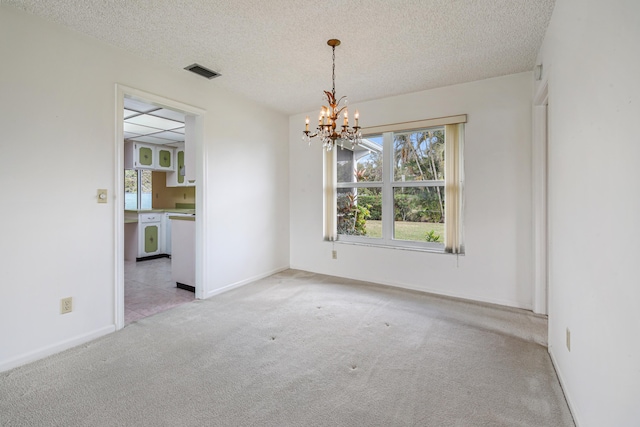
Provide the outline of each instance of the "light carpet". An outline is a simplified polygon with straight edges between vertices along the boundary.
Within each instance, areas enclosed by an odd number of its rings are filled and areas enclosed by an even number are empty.
[[[4,426],[452,426],[574,426],[573,422],[546,348],[546,320],[525,311],[467,302],[295,270],[289,270],[204,301],[196,301],[133,323],[116,333],[25,366],[0,374],[0,424]]]

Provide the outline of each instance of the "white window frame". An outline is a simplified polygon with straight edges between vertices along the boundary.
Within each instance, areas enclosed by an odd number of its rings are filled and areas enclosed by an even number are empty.
[[[340,234],[335,231],[333,237],[325,234],[325,238],[339,242],[413,250],[421,250],[440,253],[451,252],[444,243],[398,240],[393,238],[395,214],[394,209],[394,188],[411,188],[442,187],[447,193],[447,186],[454,186],[450,179],[422,181],[394,181],[393,133],[419,131],[466,123],[466,115],[448,117],[364,128],[362,131],[364,140],[367,135],[374,136],[382,135],[383,141],[382,182],[337,182],[336,175],[336,154],[325,157],[325,178],[333,177],[334,191],[325,191],[325,197],[333,196],[333,203],[327,203],[326,199],[324,204],[333,208],[326,211],[326,215],[334,215],[328,222],[325,217],[325,229],[336,226],[337,202],[337,189],[348,188],[382,188],[382,238]],[[451,220],[445,215],[445,230],[454,230],[457,235],[455,253],[464,253],[464,247],[462,241],[462,186],[463,178],[462,170],[458,170],[455,185],[459,189],[455,194],[458,199],[456,215],[452,215]],[[456,143],[458,160],[457,167],[462,168],[462,145],[463,135],[458,135]],[[456,223],[447,225],[446,221],[453,221]],[[445,159],[452,154],[446,151]],[[332,167],[328,167],[328,163],[333,163]],[[335,150],[342,149],[336,145]],[[325,185],[330,184],[325,181]]]
[[[128,170],[133,170],[136,174],[136,181],[137,185],[136,194],[136,210],[148,210],[153,207],[143,208],[142,205],[142,175],[143,169],[125,169]],[[151,172],[149,169],[148,171],[150,174]],[[152,194],[153,196],[153,191]]]

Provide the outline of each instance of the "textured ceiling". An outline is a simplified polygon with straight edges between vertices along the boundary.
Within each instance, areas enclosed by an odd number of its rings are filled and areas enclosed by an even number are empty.
[[[229,0],[2,0],[7,4],[59,23],[148,59],[181,69],[196,62],[223,75],[206,83],[221,86],[288,114],[316,110],[322,102],[323,90],[331,90],[331,49],[325,42],[331,38],[339,38],[343,44],[336,49],[336,91],[339,96],[348,95],[351,106],[357,102],[531,70],[553,9],[553,0]]]

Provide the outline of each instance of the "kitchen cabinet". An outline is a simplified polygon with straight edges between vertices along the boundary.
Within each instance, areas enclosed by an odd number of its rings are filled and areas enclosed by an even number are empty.
[[[124,163],[125,169],[148,169],[153,170],[155,167],[157,154],[154,145],[130,141],[125,143],[125,156]]]
[[[175,156],[173,148],[159,145],[148,144],[131,141],[125,142],[125,159],[124,163],[125,169],[142,169],[166,171],[175,171]]]
[[[188,166],[186,162],[186,152],[184,143],[181,143],[175,150],[175,168],[173,172],[167,172],[166,177],[166,187],[195,186],[195,180],[187,178],[186,173]]]
[[[157,150],[157,155],[158,163],[155,170],[167,171],[171,171],[175,170],[174,163],[174,149],[171,147],[159,146],[155,149]]]
[[[163,249],[163,229],[162,225],[163,221],[163,214],[159,213],[140,213],[138,221],[138,258],[148,257],[161,254]]]

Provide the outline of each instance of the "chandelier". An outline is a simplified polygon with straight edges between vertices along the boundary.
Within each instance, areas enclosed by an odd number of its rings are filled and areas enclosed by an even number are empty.
[[[345,141],[357,146],[362,140],[361,127],[358,125],[359,121],[359,114],[357,109],[354,116],[355,126],[349,127],[346,95],[336,100],[335,87],[335,48],[341,44],[340,40],[334,39],[330,39],[326,43],[332,47],[333,54],[332,57],[333,64],[332,75],[333,86],[331,92],[325,90],[326,99],[329,106],[322,106],[318,120],[318,126],[315,134],[310,134],[309,127],[309,117],[307,116],[305,122],[305,129],[302,139],[306,142],[310,144],[311,138],[320,137],[325,149],[330,152],[338,141],[342,147]],[[341,129],[338,131],[338,122],[341,112],[343,119]],[[344,98],[344,107],[339,105]]]

